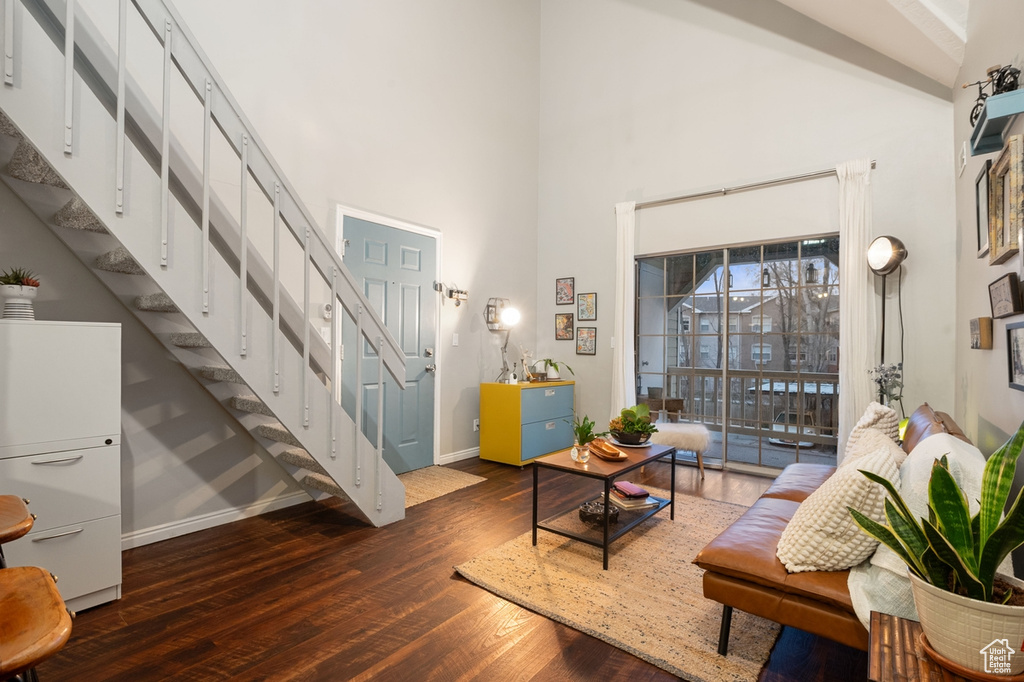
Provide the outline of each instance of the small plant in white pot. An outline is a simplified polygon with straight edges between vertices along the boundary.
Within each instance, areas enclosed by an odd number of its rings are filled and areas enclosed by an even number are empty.
[[[560,371],[560,364],[564,366],[570,373],[574,375],[574,372],[570,366],[565,362],[559,363],[550,358],[545,358],[537,362],[537,371],[546,373],[546,378],[549,380],[557,380],[561,378]]]
[[[15,267],[0,273],[0,296],[4,301],[2,318],[9,319],[34,319],[34,313],[33,300],[36,296],[40,282],[34,276],[32,272],[24,268]]]
[[[891,482],[866,470],[860,473],[883,486],[890,493],[885,502],[885,526],[850,508],[851,514],[863,530],[893,550],[908,566],[915,603],[927,642],[938,655],[971,671],[986,672],[986,648],[1002,639],[1019,650],[1024,639],[1024,582],[997,573],[997,568],[1011,551],[1024,544],[1024,489],[1003,516],[1024,440],[1024,423],[1014,435],[987,460],[983,473],[979,513],[971,515],[968,499],[950,473],[946,456],[934,463],[928,487],[928,518],[916,519]],[[1007,660],[1004,674],[1016,675],[1024,671],[1024,653],[1018,652]]]

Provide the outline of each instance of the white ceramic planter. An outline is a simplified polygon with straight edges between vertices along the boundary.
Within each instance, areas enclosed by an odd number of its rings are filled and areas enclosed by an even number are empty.
[[[1024,668],[1024,607],[993,604],[967,598],[938,588],[909,573],[915,602],[922,628],[931,646],[937,653],[966,668],[985,673],[1020,675]],[[1014,652],[1008,658],[1010,669],[1003,674],[993,652],[991,661],[986,650],[1000,648],[999,640],[1005,640]],[[1011,577],[999,575],[1004,579],[1024,589],[1024,583]],[[986,663],[990,663],[990,669],[986,670]]]
[[[2,319],[27,319],[34,320],[34,311],[33,300],[38,292],[38,287],[19,285],[6,285],[0,285],[0,297],[4,301]]]

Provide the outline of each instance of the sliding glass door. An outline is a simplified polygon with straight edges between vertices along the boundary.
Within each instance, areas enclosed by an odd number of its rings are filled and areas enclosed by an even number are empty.
[[[835,464],[838,417],[839,289],[838,236],[814,238],[643,258],[637,259],[637,395],[664,421],[703,422],[713,433],[714,445],[706,460],[718,458],[725,464],[778,468],[799,460]]]

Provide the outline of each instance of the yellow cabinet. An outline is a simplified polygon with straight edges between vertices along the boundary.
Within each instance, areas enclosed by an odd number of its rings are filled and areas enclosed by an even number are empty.
[[[571,447],[573,443],[572,425],[574,406],[574,382],[568,381],[511,384],[485,383],[480,385],[480,458],[518,465],[524,464],[537,457]]]

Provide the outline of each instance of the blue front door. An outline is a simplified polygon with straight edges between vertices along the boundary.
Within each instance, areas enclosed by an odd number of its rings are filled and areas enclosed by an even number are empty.
[[[342,260],[362,286],[363,292],[398,343],[406,358],[406,390],[398,390],[390,374],[384,373],[383,432],[385,461],[397,474],[434,464],[434,350],[436,323],[436,300],[433,285],[436,269],[436,239],[426,235],[346,215],[343,219],[343,233],[347,246]],[[376,355],[368,344],[363,343],[362,401],[364,433],[376,447],[378,410],[378,364]],[[355,329],[343,328],[346,357],[343,363],[344,386],[354,386],[356,374],[354,365]]]

